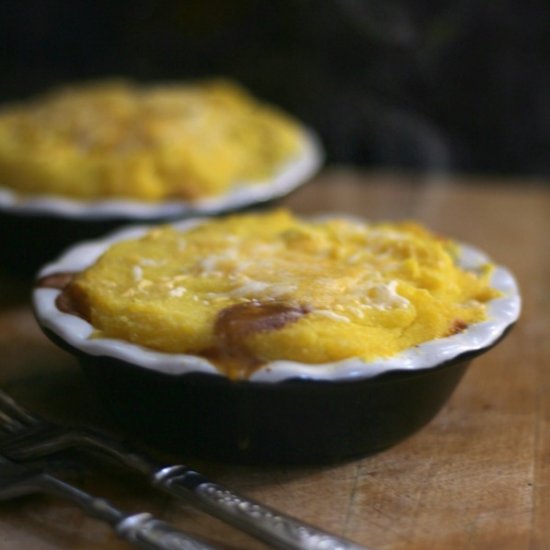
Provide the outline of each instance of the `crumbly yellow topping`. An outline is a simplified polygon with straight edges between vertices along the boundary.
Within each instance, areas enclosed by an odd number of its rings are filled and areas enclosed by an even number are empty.
[[[369,224],[341,219],[322,221],[304,221],[283,210],[268,213],[235,215],[208,221],[183,232],[167,227],[155,228],[142,238],[115,243],[93,266],[76,276],[68,290],[101,336],[116,337],[162,351],[208,355],[208,350],[219,348],[220,315],[244,304],[255,307],[254,316],[262,315],[261,306],[277,306],[278,321],[248,327],[231,340],[232,345],[245,346],[247,356],[256,358],[245,368],[233,359],[244,354],[233,354],[230,367],[219,360],[220,368],[234,378],[248,376],[250,369],[272,360],[285,359],[312,364],[358,357],[368,360],[391,356],[420,343],[452,334],[486,318],[486,302],[498,294],[489,286],[490,264],[475,272],[461,270],[455,263],[456,244],[434,235],[416,223]],[[292,316],[281,317],[279,312],[286,308]]]
[[[271,176],[276,169],[299,151],[300,141],[298,125],[284,114],[257,101],[235,84],[224,80],[189,84],[139,86],[125,81],[109,81],[61,89],[28,102],[8,106],[0,112],[0,183],[22,193],[59,195],[81,199],[124,197],[150,201],[158,201],[173,198],[193,199],[223,194],[234,186]]]

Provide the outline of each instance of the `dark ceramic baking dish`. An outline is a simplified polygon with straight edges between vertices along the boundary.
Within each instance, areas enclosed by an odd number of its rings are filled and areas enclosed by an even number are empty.
[[[111,199],[85,202],[56,196],[20,196],[15,191],[0,184],[0,268],[19,275],[34,275],[38,268],[72,244],[82,240],[96,238],[121,226],[138,223],[156,223],[239,210],[273,201],[291,192],[309,180],[321,166],[323,158],[322,148],[316,135],[308,129],[301,128],[302,145],[297,155],[279,167],[271,178],[256,182],[236,182],[229,192],[221,196],[193,201],[174,200],[158,203],[148,203],[131,200]]]
[[[161,353],[119,340],[91,338],[92,327],[83,319],[59,310],[55,301],[61,290],[40,284],[44,277],[81,270],[91,263],[114,241],[142,234],[147,228],[136,227],[72,249],[42,270],[33,294],[34,310],[40,326],[53,341],[78,357],[85,372],[120,426],[134,437],[180,454],[245,463],[275,463],[296,464],[333,462],[366,455],[388,448],[416,432],[436,415],[458,384],[472,359],[486,352],[504,336],[520,315],[520,298],[516,282],[510,272],[501,266],[494,268],[491,284],[503,294],[488,304],[488,320],[469,326],[458,334],[425,343],[390,358],[367,363],[355,358],[336,363],[311,365],[287,361],[275,361],[256,371],[249,380],[236,381],[226,378],[206,359],[193,356]],[[488,261],[488,257],[472,247],[462,245],[459,263],[466,269],[475,269]],[[182,230],[196,222],[188,221],[174,226]]]
[[[77,356],[86,374],[119,426],[134,437],[170,452],[218,460],[254,464],[317,464],[340,461],[375,453],[390,447],[419,430],[435,416],[456,388],[472,359],[487,349],[471,353],[429,369],[393,372],[370,378],[345,382],[317,381],[305,379],[290,379],[276,383],[240,382],[213,375],[198,373],[174,376],[136,367],[132,364],[109,357],[93,357],[67,345],[51,332],[47,331],[52,340]]]

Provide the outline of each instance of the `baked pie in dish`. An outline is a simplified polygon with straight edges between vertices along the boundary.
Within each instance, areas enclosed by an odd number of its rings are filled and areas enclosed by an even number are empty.
[[[47,248],[54,241],[63,241],[79,222],[84,228],[76,228],[76,238],[97,236],[125,222],[168,220],[196,214],[214,214],[268,201],[286,194],[310,178],[320,166],[322,155],[320,146],[314,134],[289,115],[257,99],[232,81],[216,80],[189,83],[139,84],[122,80],[112,80],[64,87],[28,101],[6,105],[0,112],[0,222],[4,233],[11,232],[19,243],[26,233],[29,237],[20,250]],[[31,225],[41,219],[43,229],[49,223],[49,239],[36,247],[31,240],[41,240],[41,229]],[[57,231],[51,223],[68,222]],[[57,245],[59,250],[70,241]]]
[[[131,423],[140,417],[139,432],[150,434],[159,423],[172,444],[182,443],[188,451],[248,461],[265,460],[290,462],[321,461],[350,457],[385,448],[416,430],[433,416],[449,396],[471,358],[487,350],[502,337],[519,316],[520,296],[512,274],[475,249],[433,233],[417,223],[370,223],[340,215],[304,220],[283,209],[258,213],[235,214],[214,219],[189,220],[172,225],[130,228],[100,240],[76,246],[40,272],[33,295],[37,320],[50,337],[80,357],[86,370],[108,395],[107,401]],[[207,431],[209,444],[196,435],[199,427]]]

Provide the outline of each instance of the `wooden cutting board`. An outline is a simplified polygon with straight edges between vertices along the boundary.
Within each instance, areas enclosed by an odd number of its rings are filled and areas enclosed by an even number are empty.
[[[473,178],[428,178],[332,169],[282,202],[301,213],[342,211],[373,219],[417,218],[436,230],[481,247],[516,274],[523,292],[524,310],[520,323],[499,346],[475,361],[448,404],[426,428],[398,446],[374,456],[327,467],[257,468],[194,461],[192,465],[212,478],[267,504],[378,550],[475,549],[550,549],[550,244],[550,182]],[[1,275],[0,280],[0,385],[30,406],[49,416],[113,427],[72,358],[49,343],[36,327],[28,303],[29,283]],[[0,549],[24,548],[30,550],[111,548],[128,548],[105,527],[65,502],[50,497],[36,496],[0,504]],[[205,515],[153,491],[132,475],[93,461],[91,470],[76,470],[74,480],[87,490],[108,498],[130,511],[147,510],[226,549],[262,549],[262,544]],[[179,462],[183,457],[166,457]]]

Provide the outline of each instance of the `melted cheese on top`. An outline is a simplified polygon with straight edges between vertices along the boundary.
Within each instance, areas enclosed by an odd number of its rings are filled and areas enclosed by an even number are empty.
[[[292,321],[276,328],[259,330],[244,334],[241,343],[256,359],[254,367],[273,360],[286,359],[312,364],[358,357],[368,360],[391,356],[420,343],[452,334],[486,318],[486,302],[498,294],[489,286],[490,264],[476,272],[464,271],[455,264],[456,245],[414,223],[368,224],[341,219],[322,221],[304,221],[283,210],[259,214],[241,214],[208,221],[183,232],[170,227],[156,228],[141,238],[116,243],[93,265],[75,278],[68,290],[80,303],[99,336],[122,338],[161,351],[200,354],[217,346],[216,322],[222,312],[238,304],[281,304],[302,311]],[[247,373],[233,366],[227,374],[234,377],[246,377]]]
[[[83,199],[124,197],[153,202],[173,198],[193,199],[219,195],[239,184],[270,177],[279,166],[298,153],[300,145],[298,125],[284,114],[255,100],[244,90],[230,82],[216,81],[182,85],[137,86],[125,81],[109,81],[65,88],[24,103],[9,105],[0,112],[0,182],[24,194],[51,194]]]

